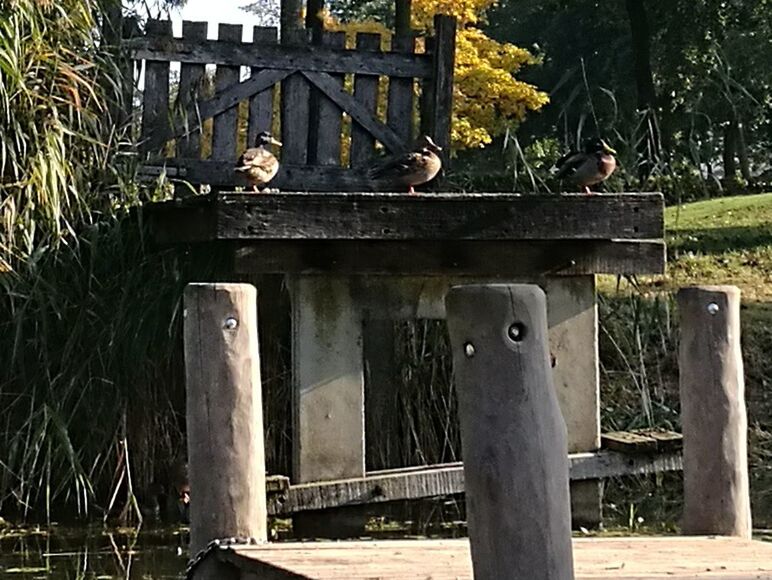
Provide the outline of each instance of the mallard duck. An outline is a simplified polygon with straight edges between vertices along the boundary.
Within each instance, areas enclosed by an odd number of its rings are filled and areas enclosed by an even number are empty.
[[[423,135],[416,142],[410,151],[393,156],[370,169],[369,176],[374,179],[382,179],[391,181],[396,185],[409,187],[409,194],[415,194],[414,187],[425,183],[431,180],[439,173],[442,163],[438,154],[442,149],[429,136]]]
[[[262,132],[257,135],[256,140],[255,147],[245,150],[238,160],[235,169],[238,172],[244,173],[249,183],[255,192],[257,192],[274,178],[278,171],[279,167],[279,161],[266,147],[271,144],[281,146],[281,142],[273,138],[269,132]]]
[[[583,151],[572,151],[560,159],[556,164],[557,170],[556,177],[560,179],[568,179],[584,189],[585,194],[591,194],[590,186],[603,182],[615,171],[617,164],[615,157],[616,151],[601,139],[593,139],[586,142]]]

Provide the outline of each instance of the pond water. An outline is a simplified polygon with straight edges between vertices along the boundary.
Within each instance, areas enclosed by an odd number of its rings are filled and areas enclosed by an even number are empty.
[[[28,529],[16,531],[0,531],[0,578],[9,580],[56,579],[80,580],[105,579],[178,579],[182,577],[187,560],[188,531],[183,529],[108,530],[101,528],[72,529],[55,527],[44,529]]]

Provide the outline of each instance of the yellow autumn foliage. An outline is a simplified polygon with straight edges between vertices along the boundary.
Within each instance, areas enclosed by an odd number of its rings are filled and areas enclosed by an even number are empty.
[[[502,134],[516,122],[521,122],[529,111],[537,111],[548,102],[548,95],[530,84],[515,78],[523,66],[536,64],[540,61],[527,50],[508,43],[501,43],[487,36],[476,26],[483,22],[485,12],[496,0],[412,0],[412,26],[419,31],[430,32],[435,14],[448,14],[457,18],[454,106],[452,124],[452,141],[454,149],[481,147],[491,142],[494,136]],[[376,32],[382,34],[384,51],[390,46],[390,31],[378,22],[355,22],[342,24],[329,15],[324,14],[325,27],[329,30],[339,30],[347,32],[347,46],[352,47],[355,34],[359,32]]]
[[[494,136],[504,133],[513,123],[523,121],[528,111],[537,111],[549,101],[548,95],[532,85],[517,79],[516,75],[523,66],[538,64],[538,59],[528,51],[508,43],[501,43],[487,36],[477,25],[483,21],[486,10],[494,4],[496,0],[414,0],[412,4],[413,27],[420,30],[430,30],[435,14],[447,14],[457,17],[454,107],[452,125],[452,141],[455,149],[479,147],[491,142]]]

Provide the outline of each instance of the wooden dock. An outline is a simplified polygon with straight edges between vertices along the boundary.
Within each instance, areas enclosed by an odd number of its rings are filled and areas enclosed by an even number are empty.
[[[303,579],[403,579],[410,578],[433,579],[472,579],[472,569],[468,539],[452,540],[416,540],[294,543],[275,543],[258,546],[241,546],[222,548],[217,553],[219,559],[240,568],[242,578]],[[621,580],[665,578],[675,580],[702,578],[731,580],[772,579],[772,543],[721,537],[629,537],[625,538],[587,538],[573,539],[576,579],[617,579]]]

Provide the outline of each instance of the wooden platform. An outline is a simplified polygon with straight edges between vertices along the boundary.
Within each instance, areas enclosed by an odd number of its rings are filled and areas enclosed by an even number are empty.
[[[217,556],[241,569],[243,578],[373,579],[384,578],[459,579],[472,577],[468,539],[454,540],[420,540],[299,543],[284,543],[222,549]],[[641,579],[666,578],[674,580],[701,578],[742,580],[772,579],[772,543],[713,537],[637,537],[633,538],[583,538],[573,540],[576,579]]]
[[[339,275],[343,274],[440,275],[491,276],[501,278],[609,273],[616,274],[656,274],[664,272],[665,250],[663,238],[663,195],[656,193],[636,193],[601,195],[527,195],[496,193],[439,193],[412,195],[397,193],[264,193],[259,195],[226,192],[149,205],[144,210],[154,238],[164,244],[216,243],[228,245],[232,250],[233,267],[236,271]]]

